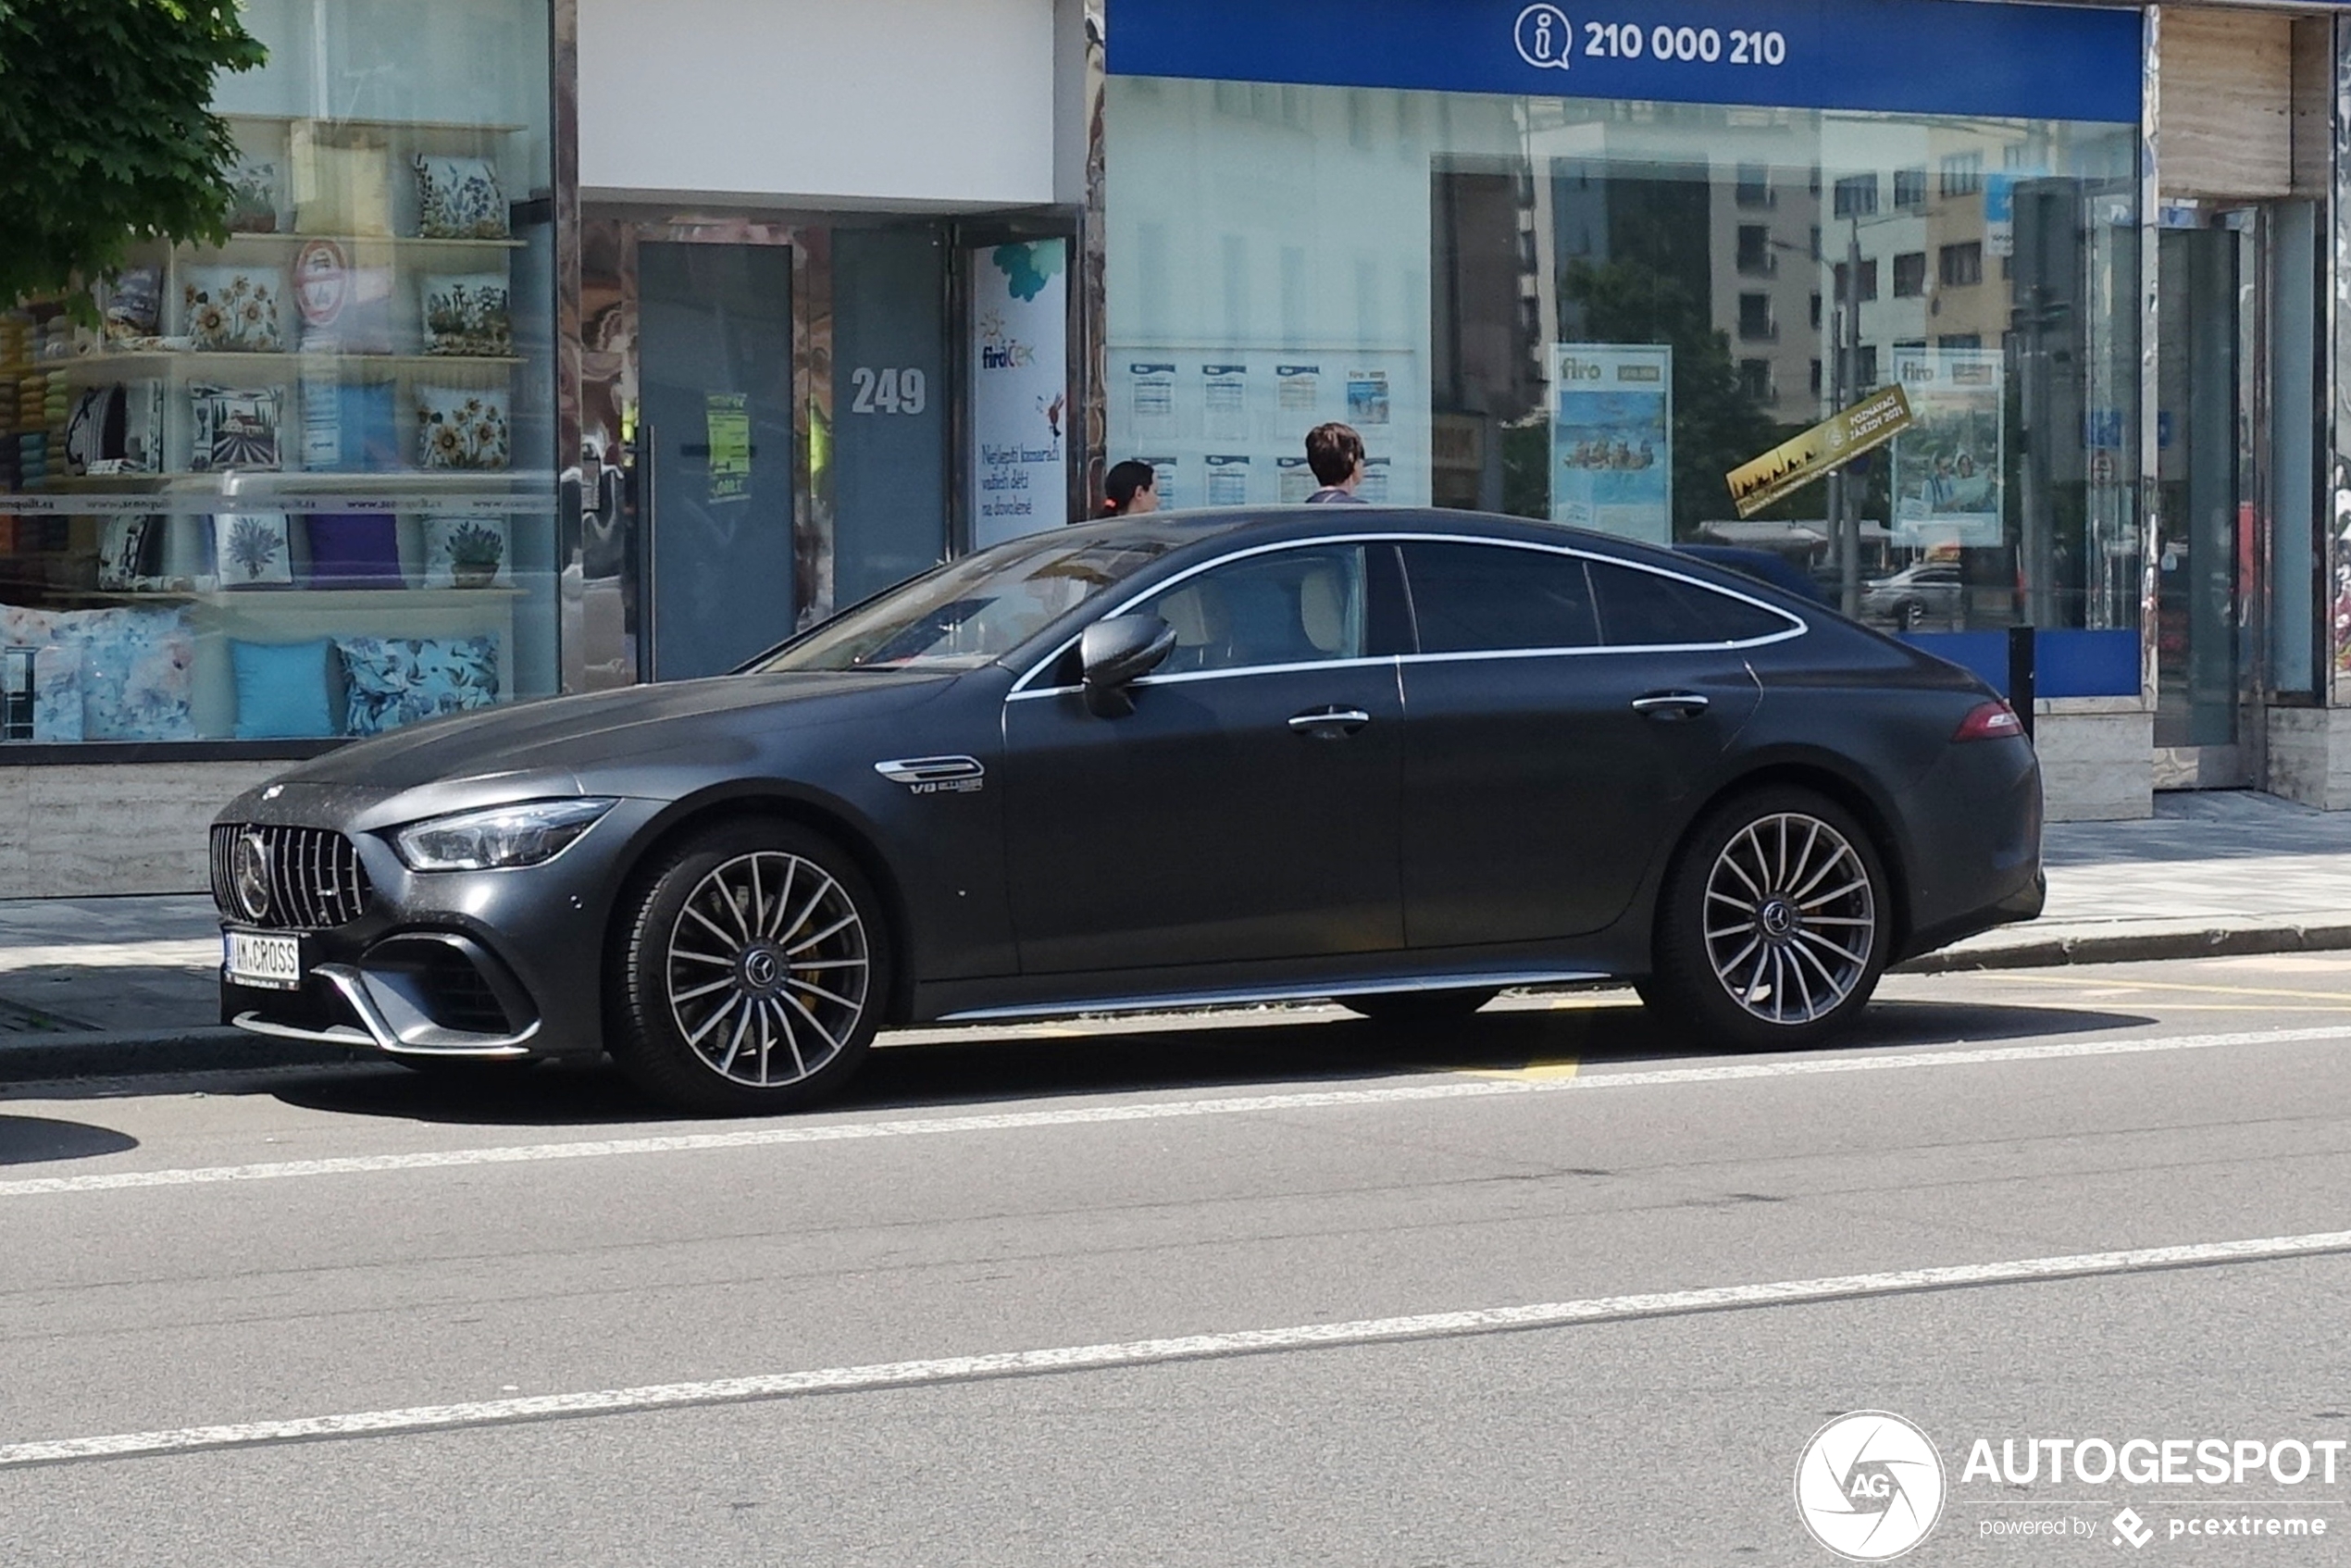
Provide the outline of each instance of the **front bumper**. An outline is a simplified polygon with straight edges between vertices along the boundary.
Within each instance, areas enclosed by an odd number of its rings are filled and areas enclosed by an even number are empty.
[[[625,800],[552,861],[538,866],[483,872],[410,872],[383,838],[349,830],[371,888],[360,917],[338,927],[294,931],[302,955],[300,988],[280,989],[235,984],[221,971],[220,1021],[257,1034],[373,1049],[392,1055],[494,1059],[594,1055],[602,1053],[604,940],[611,905],[640,829],[663,808],[658,802]],[[223,928],[246,925],[228,917]]]

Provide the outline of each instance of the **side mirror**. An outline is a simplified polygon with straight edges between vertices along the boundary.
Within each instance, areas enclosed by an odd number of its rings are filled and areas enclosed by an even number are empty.
[[[1127,684],[1161,665],[1176,643],[1175,629],[1155,615],[1135,614],[1101,620],[1084,629],[1079,645],[1084,700],[1089,712],[1101,718],[1119,717],[1134,712],[1134,702]]]

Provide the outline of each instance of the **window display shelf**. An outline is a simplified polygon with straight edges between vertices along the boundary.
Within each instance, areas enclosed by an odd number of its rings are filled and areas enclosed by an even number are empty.
[[[394,604],[421,609],[462,608],[472,604],[487,609],[491,603],[517,599],[525,591],[516,587],[431,588],[395,585],[372,588],[321,588],[280,585],[233,589],[90,590],[80,595],[94,603],[160,603],[194,604],[251,610],[280,609],[311,611],[380,608]]]
[[[505,370],[524,363],[519,356],[177,350],[160,349],[104,352],[33,363],[18,373],[27,375],[64,371],[73,384],[88,384],[180,373],[222,380],[354,379],[353,372],[491,372]]]
[[[379,233],[369,234],[248,230],[233,232],[221,246],[191,243],[179,248],[182,256],[196,260],[249,248],[295,250],[314,241],[323,241],[345,247],[364,259],[367,252],[389,250],[396,254],[441,255],[523,248],[528,242],[516,238],[441,238]]]
[[[487,136],[517,134],[531,129],[524,124],[513,123],[303,115],[222,111],[219,118],[232,123],[291,126],[296,124],[375,131],[452,134],[458,133]]]

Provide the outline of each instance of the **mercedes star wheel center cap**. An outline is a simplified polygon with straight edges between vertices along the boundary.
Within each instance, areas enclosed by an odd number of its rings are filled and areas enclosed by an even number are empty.
[[[1775,897],[1764,902],[1758,913],[1758,923],[1766,936],[1774,939],[1786,939],[1798,924],[1796,910],[1786,899]]]
[[[742,978],[747,986],[757,991],[769,991],[776,988],[783,973],[781,962],[774,950],[758,947],[746,953],[741,963]]]

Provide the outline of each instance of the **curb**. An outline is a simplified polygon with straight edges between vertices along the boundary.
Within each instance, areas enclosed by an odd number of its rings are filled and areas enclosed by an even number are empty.
[[[0,1039],[0,1090],[11,1085],[76,1078],[106,1078],[302,1066],[333,1066],[381,1060],[371,1051],[264,1037],[224,1026],[143,1032],[60,1032],[53,1035]],[[1927,975],[2212,957],[2351,950],[2351,919],[2305,925],[2270,926],[2168,924],[2161,929],[2058,930],[2044,936],[2017,936],[1983,947],[1943,950],[1894,966],[1892,973]]]
[[[2053,932],[2046,936],[2018,936],[1981,948],[1958,947],[1930,953],[1894,966],[1895,973],[1925,974],[2346,950],[2351,948],[2351,922],[2332,918],[2324,923],[2274,926],[2167,924],[2162,928]]]
[[[225,1026],[146,1032],[77,1032],[0,1039],[0,1088],[19,1083],[73,1078],[155,1076],[225,1070],[343,1064],[368,1059],[372,1053],[350,1048],[267,1038]]]

